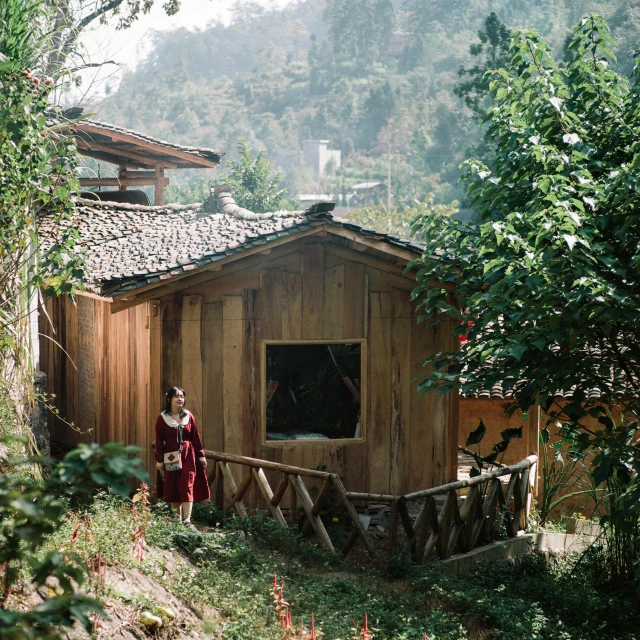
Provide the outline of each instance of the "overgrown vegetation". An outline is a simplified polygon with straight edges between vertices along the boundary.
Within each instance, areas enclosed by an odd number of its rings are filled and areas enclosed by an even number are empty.
[[[147,544],[184,553],[192,562],[172,572],[149,553],[141,563],[131,556],[132,503],[106,496],[99,498],[89,512],[92,535],[90,553],[100,553],[107,563],[138,567],[178,597],[192,603],[197,610],[208,610],[210,617],[205,626],[208,637],[239,640],[256,637],[274,640],[283,638],[270,593],[274,574],[286,576],[284,594],[296,626],[302,617],[308,629],[313,611],[317,628],[329,640],[361,637],[362,621],[366,612],[374,638],[393,640],[422,640],[425,633],[427,638],[443,640],[531,640],[550,639],[595,640],[603,637],[628,640],[636,637],[635,595],[613,581],[602,581],[595,563],[588,557],[546,566],[544,559],[533,556],[513,564],[494,565],[475,574],[456,577],[445,575],[436,563],[417,568],[398,560],[397,579],[344,563],[263,516],[242,521],[233,516],[224,517],[215,507],[200,505],[193,519],[211,524],[208,537],[199,537],[180,528],[162,506],[153,508],[146,534]],[[64,528],[50,542],[52,548],[67,544],[86,512],[82,510],[70,514]],[[161,606],[150,593],[148,601],[136,603],[139,610]]]
[[[51,537],[67,522],[69,506],[90,503],[93,491],[98,487],[108,488],[113,494],[126,495],[130,492],[126,481],[131,478],[145,479],[141,460],[132,456],[133,450],[113,443],[101,447],[97,445],[85,445],[68,454],[62,462],[54,466],[47,478],[38,480],[33,473],[20,473],[20,467],[43,463],[41,458],[13,461],[17,468],[14,472],[0,474],[0,623],[3,637],[13,640],[29,640],[60,637],[61,629],[79,623],[89,632],[93,629],[93,614],[104,615],[99,600],[77,590],[85,581],[88,569],[85,559],[74,550],[51,545]],[[40,605],[15,608],[10,599],[24,577],[29,577],[35,585],[50,589],[49,597]]]
[[[70,291],[81,275],[80,260],[74,252],[73,231],[61,234],[59,241],[46,253],[38,250],[38,219],[45,209],[59,222],[72,216],[71,192],[77,185],[73,168],[76,155],[73,138],[47,125],[48,100],[53,88],[53,79],[40,75],[37,70],[48,47],[49,6],[41,0],[8,0],[0,6],[0,274],[0,401],[4,422],[1,432],[25,435],[31,433],[25,427],[33,400],[31,367],[35,334],[35,313],[43,295],[59,294]]]

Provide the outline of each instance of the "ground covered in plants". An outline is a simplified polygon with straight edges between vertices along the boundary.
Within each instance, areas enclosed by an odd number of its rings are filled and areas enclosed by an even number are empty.
[[[302,620],[309,629],[311,612],[325,640],[362,638],[362,623],[366,612],[374,640],[421,640],[428,639],[459,640],[597,639],[608,638],[631,640],[640,637],[637,624],[638,592],[632,585],[613,585],[604,578],[596,555],[570,559],[549,567],[542,558],[532,556],[514,565],[490,565],[480,572],[459,577],[446,576],[435,563],[417,568],[400,558],[391,563],[385,574],[331,556],[263,516],[243,521],[220,513],[213,505],[196,505],[194,517],[205,536],[195,535],[176,524],[164,506],[150,507],[102,495],[88,508],[71,510],[67,525],[50,539],[48,548],[76,552],[85,559],[92,575],[92,590],[104,600],[112,622],[98,622],[96,638],[218,638],[228,640],[280,640],[286,637],[278,622],[271,589],[274,575],[284,579],[284,592],[295,626]],[[159,616],[164,622],[161,628],[146,628],[139,619],[143,610]],[[35,601],[39,595],[27,590],[14,596],[17,607],[21,599]],[[173,621],[161,614],[167,606],[177,615]]]

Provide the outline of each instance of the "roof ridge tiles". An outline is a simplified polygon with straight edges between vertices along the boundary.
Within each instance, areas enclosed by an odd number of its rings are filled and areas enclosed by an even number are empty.
[[[89,199],[80,197],[76,197],[76,204],[80,205],[89,206],[92,208],[113,209],[119,209],[133,211],[147,211],[157,213],[163,210],[171,212],[177,212],[190,210],[193,211],[200,210],[202,203],[184,204],[173,203],[160,205],[145,205],[97,200]]]

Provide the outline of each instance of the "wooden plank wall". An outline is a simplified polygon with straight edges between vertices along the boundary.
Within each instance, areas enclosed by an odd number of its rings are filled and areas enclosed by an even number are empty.
[[[326,238],[315,238],[265,252],[261,265],[254,262],[242,270],[237,264],[232,273],[213,273],[211,280],[162,299],[163,389],[175,383],[185,387],[189,407],[196,413],[201,411],[200,427],[205,447],[311,468],[324,466],[342,476],[348,489],[381,492],[405,492],[443,483],[456,475],[451,453],[456,445],[457,429],[455,412],[457,399],[433,394],[418,396],[414,380],[421,372],[424,357],[448,346],[449,337],[443,324],[428,330],[416,325],[409,294],[414,282],[395,273],[385,272],[383,263],[335,244]],[[262,340],[306,340],[366,338],[365,415],[362,441],[334,442],[329,441],[274,443],[262,442]],[[193,332],[186,336],[184,305],[200,310],[199,330],[200,353]],[[198,359],[195,371],[186,363]],[[193,396],[202,398],[201,402],[192,403]]]
[[[211,280],[112,315],[106,301],[79,295],[77,306],[65,299],[46,302],[56,335],[43,319],[40,329],[61,343],[77,367],[49,339],[43,346],[43,366],[62,417],[93,429],[83,436],[67,428],[59,419],[49,419],[53,439],[72,445],[84,438],[101,441],[122,440],[142,446],[152,470],[150,448],[155,420],[163,404],[164,394],[173,384],[185,388],[188,408],[194,413],[206,448],[249,455],[309,468],[324,467],[340,475],[349,490],[402,493],[444,483],[456,475],[457,397],[431,393],[419,397],[413,380],[421,374],[425,356],[450,347],[449,326],[444,324],[427,329],[416,324],[409,296],[414,284],[398,267],[321,235],[279,246],[210,274]],[[273,443],[263,442],[262,371],[263,340],[334,340],[363,339],[366,361],[362,387],[363,417],[362,440]]]
[[[50,412],[48,422],[52,440],[69,448],[81,442],[98,442],[121,441],[142,447],[141,455],[152,470],[151,443],[153,439],[152,427],[161,402],[150,397],[151,370],[151,335],[153,303],[146,303],[112,315],[107,301],[77,294],[74,302],[69,297],[50,299],[45,304],[51,323],[44,313],[40,313],[40,331],[57,342],[44,338],[41,368],[47,375],[47,391],[56,396],[53,402],[60,415]],[[159,365],[153,369],[159,373]]]

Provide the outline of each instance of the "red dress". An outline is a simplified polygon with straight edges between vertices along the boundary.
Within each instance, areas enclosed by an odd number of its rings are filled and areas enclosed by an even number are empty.
[[[199,459],[204,457],[204,451],[194,417],[187,411],[181,422],[183,429],[183,445],[181,457],[182,461],[182,469],[177,471],[165,471],[163,497],[164,501],[173,503],[184,502],[200,502],[210,498],[210,492],[207,479],[206,472]],[[162,463],[165,453],[179,450],[178,433],[177,423],[163,412],[158,417],[155,424],[156,438],[155,453],[156,461]]]

